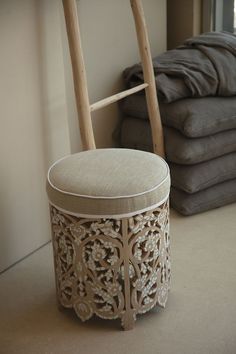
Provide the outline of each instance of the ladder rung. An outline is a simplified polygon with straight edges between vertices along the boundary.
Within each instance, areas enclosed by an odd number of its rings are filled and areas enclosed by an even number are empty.
[[[128,96],[132,94],[140,91],[148,87],[148,84],[146,83],[139,85],[127,90],[123,91],[119,93],[106,98],[99,101],[91,105],[90,106],[90,110],[91,112],[102,108],[123,98]]]

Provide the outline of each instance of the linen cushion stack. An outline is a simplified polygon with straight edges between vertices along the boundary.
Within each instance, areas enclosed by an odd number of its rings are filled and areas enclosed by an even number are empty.
[[[179,56],[184,57],[184,47],[175,50],[167,52],[163,55],[154,59],[154,68],[161,68],[161,73],[157,72],[156,78],[159,89],[159,98],[161,117],[164,129],[166,157],[170,167],[172,181],[171,198],[171,205],[184,215],[190,215],[231,203],[236,201],[236,76],[236,37],[229,34],[210,33],[187,41],[191,46],[186,56],[193,55],[193,63],[196,56],[195,50],[200,50],[200,56],[207,50],[207,61],[213,49],[214,71],[218,63],[217,76],[219,80],[214,97],[210,83],[215,83],[216,78],[212,79],[213,74],[206,78],[210,66],[206,68],[203,64],[200,69],[205,81],[199,84],[195,66],[193,70],[193,82],[189,83],[191,76],[192,63],[185,60],[182,67],[179,63]],[[145,98],[144,94],[137,94],[122,100],[121,109],[125,116],[122,122],[120,132],[120,142],[123,147],[152,151],[152,143],[150,126]],[[137,85],[137,77],[141,77],[137,64],[125,71],[125,80],[129,83],[128,87]],[[189,65],[189,77],[182,79],[183,66]],[[176,51],[178,60],[173,63],[172,57],[176,58]],[[195,42],[199,45],[198,49],[192,46]],[[225,65],[221,71],[220,63]],[[202,47],[202,42],[208,44]],[[165,67],[163,75],[163,62]],[[200,58],[204,63],[204,57]],[[167,65],[172,61],[171,65]]]

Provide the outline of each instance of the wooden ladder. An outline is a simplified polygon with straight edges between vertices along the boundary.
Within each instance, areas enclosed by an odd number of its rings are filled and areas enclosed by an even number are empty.
[[[151,54],[144,14],[141,0],[130,0],[135,23],[136,31],[143,71],[144,79],[144,83],[133,88],[124,91],[104,99],[92,104],[89,103],[88,89],[81,40],[76,0],[62,0],[64,9],[69,46],[72,65],[73,77],[77,109],[79,117],[81,139],[84,150],[96,149],[92,125],[91,112],[100,109],[125,97],[142,90],[145,89],[148,111],[152,133],[153,149],[154,153],[164,157],[164,150],[163,133],[158,103],[157,97],[155,80]]]

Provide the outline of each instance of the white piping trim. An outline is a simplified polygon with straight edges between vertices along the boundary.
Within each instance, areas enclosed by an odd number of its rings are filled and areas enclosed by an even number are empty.
[[[143,195],[145,194],[153,191],[165,183],[165,182],[169,176],[169,167],[165,160],[159,156],[158,156],[165,164],[167,169],[167,173],[163,180],[157,185],[149,190],[135,194],[131,195],[119,196],[106,196],[108,197],[102,196],[97,196],[83,195],[75,193],[65,191],[58,188],[52,183],[49,176],[52,168],[58,163],[71,155],[68,155],[58,160],[49,168],[47,176],[48,181],[51,187],[59,192],[64,194],[73,196],[86,198],[91,199],[113,199],[130,198]]]
[[[165,202],[169,197],[169,192],[167,196],[164,199],[157,203],[153,205],[148,207],[134,212],[121,214],[107,215],[97,215],[78,213],[71,212],[56,205],[49,200],[49,204],[54,207],[60,211],[70,215],[73,216],[85,218],[92,218],[96,219],[101,218],[107,219],[105,218],[123,219],[121,218],[131,217],[135,215],[141,214],[141,213],[149,211],[158,207]]]

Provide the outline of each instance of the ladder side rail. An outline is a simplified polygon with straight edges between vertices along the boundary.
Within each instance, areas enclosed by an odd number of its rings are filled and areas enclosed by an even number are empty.
[[[154,153],[155,153],[163,157],[165,157],[163,132],[160,114],[156,90],[156,86],[152,61],[150,46],[148,38],[147,29],[141,0],[130,0],[131,5],[133,13],[135,24],[137,37],[142,65],[143,70],[144,80],[148,85],[145,90],[146,94],[147,104],[150,122],[152,134],[153,147]]]
[[[80,136],[81,134],[82,145],[84,150],[96,149],[92,123],[89,100],[87,81],[82,48],[78,17],[76,0],[63,0],[64,12],[70,52],[72,67],[74,87],[77,110],[79,118]]]

